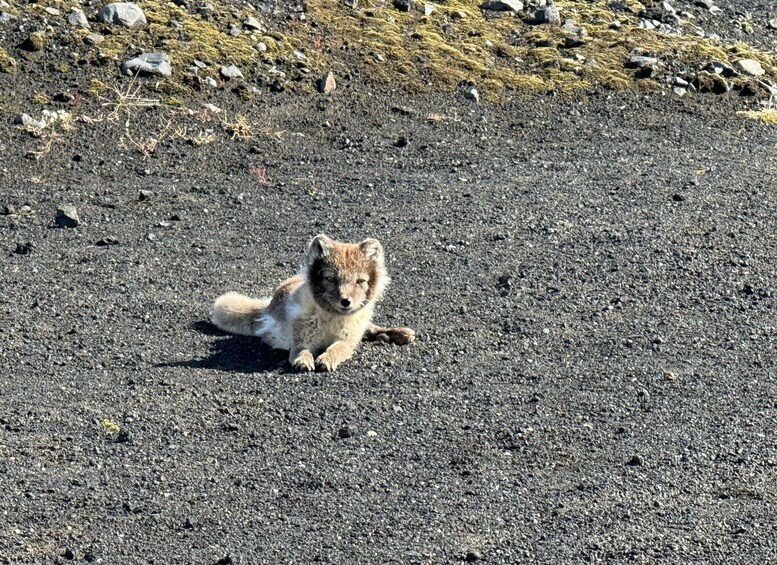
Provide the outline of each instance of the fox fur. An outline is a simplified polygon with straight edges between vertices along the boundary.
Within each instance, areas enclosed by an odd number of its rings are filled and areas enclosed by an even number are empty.
[[[356,348],[362,340],[391,342],[398,345],[410,344],[415,338],[415,332],[408,327],[386,328],[371,324],[375,304],[382,296],[390,280],[386,271],[383,247],[377,239],[366,239],[357,244],[337,242],[322,234],[315,237],[309,244],[305,263],[298,274],[282,283],[271,298],[254,299],[235,292],[229,292],[217,298],[212,308],[211,320],[218,328],[231,333],[260,337],[268,346],[289,351],[289,361],[295,371],[333,371],[343,362],[351,358]]]

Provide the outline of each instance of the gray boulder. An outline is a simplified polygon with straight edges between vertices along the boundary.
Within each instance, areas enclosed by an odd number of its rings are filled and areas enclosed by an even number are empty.
[[[98,20],[102,23],[118,25],[130,28],[138,27],[147,24],[147,21],[144,13],[140,7],[133,3],[113,3],[107,5],[101,9],[98,15]]]

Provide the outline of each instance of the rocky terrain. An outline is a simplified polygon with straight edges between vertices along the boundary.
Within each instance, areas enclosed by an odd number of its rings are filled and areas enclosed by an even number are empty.
[[[775,556],[776,376],[777,132],[770,92],[775,82],[775,28],[770,3],[700,2],[557,2],[559,21],[537,22],[555,7],[510,0],[507,10],[458,0],[436,3],[375,2],[138,3],[145,22],[129,26],[105,4],[0,2],[0,563],[732,563],[767,563]],[[227,289],[263,296],[299,267],[308,240],[321,231],[344,241],[376,236],[385,245],[393,282],[377,313],[378,323],[411,325],[420,337],[408,348],[366,344],[334,374],[291,374],[284,356],[250,339],[222,334],[207,321],[211,301]]]

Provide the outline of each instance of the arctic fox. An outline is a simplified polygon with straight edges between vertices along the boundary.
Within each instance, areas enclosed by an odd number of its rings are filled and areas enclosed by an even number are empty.
[[[225,293],[214,302],[211,321],[222,330],[237,334],[261,337],[269,347],[289,350],[289,361],[295,371],[333,371],[343,362],[351,358],[355,349],[363,339],[389,342],[399,345],[410,344],[415,338],[415,332],[407,327],[385,328],[371,324],[375,303],[383,294],[390,280],[386,272],[383,248],[377,239],[367,239],[357,244],[337,242],[324,235],[318,235],[310,242],[305,263],[299,274],[282,283],[272,298],[253,299],[234,292]]]

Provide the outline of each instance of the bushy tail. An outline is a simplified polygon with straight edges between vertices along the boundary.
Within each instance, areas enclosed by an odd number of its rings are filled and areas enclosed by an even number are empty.
[[[235,292],[229,292],[217,298],[212,308],[211,317],[212,323],[220,329],[235,334],[251,336],[257,335],[255,331],[259,324],[258,319],[261,313],[270,303],[270,299],[253,299]]]

